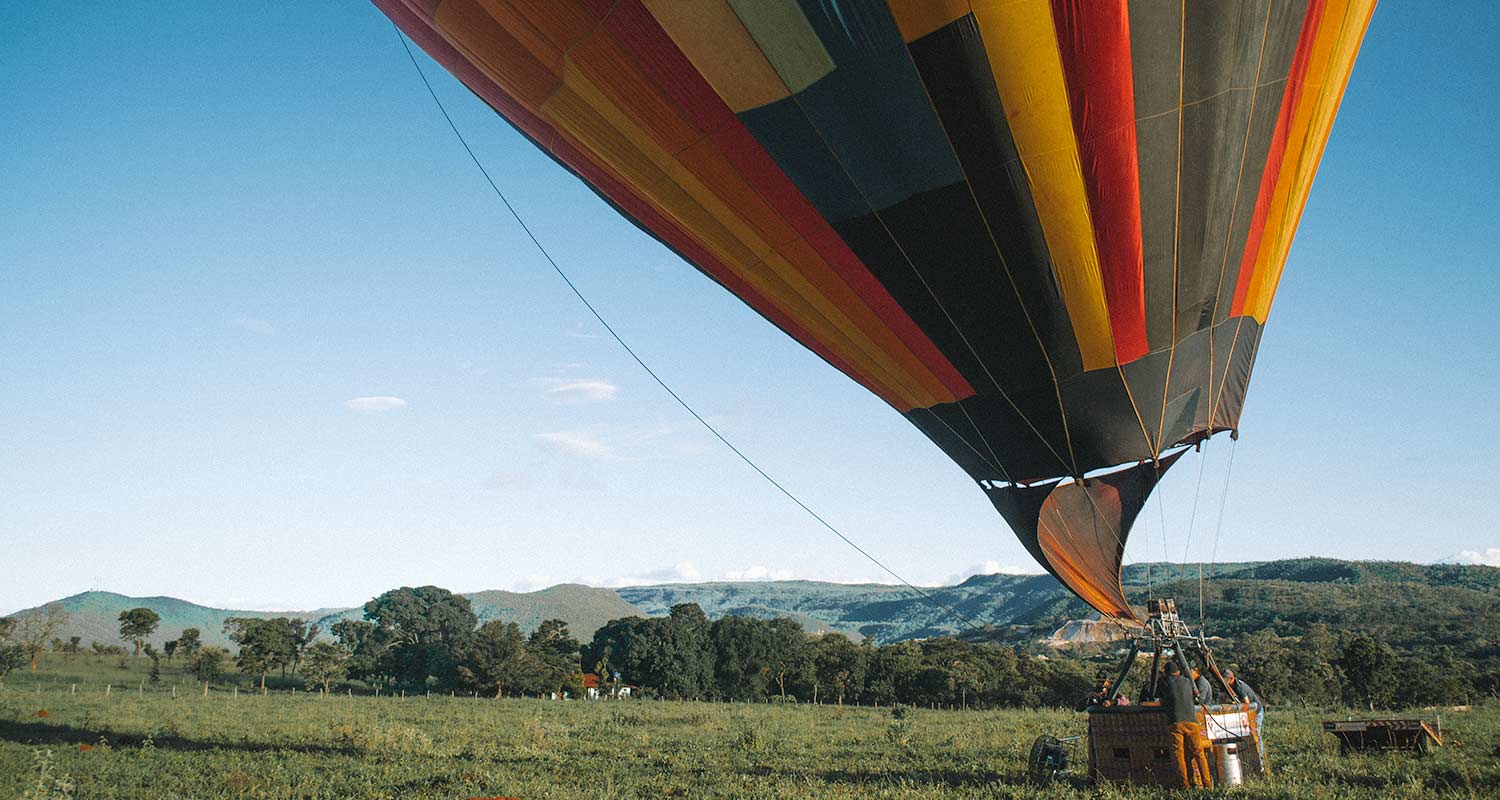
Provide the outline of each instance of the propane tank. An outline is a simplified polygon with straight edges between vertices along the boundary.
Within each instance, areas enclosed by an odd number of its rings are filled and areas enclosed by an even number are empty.
[[[1234,743],[1224,743],[1216,746],[1218,781],[1220,785],[1229,786],[1236,786],[1243,784],[1243,777],[1240,759],[1238,755],[1238,745]]]

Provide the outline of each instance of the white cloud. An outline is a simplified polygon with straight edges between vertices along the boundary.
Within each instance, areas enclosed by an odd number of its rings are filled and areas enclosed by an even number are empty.
[[[598,334],[590,331],[591,326],[584,322],[580,321],[574,324],[573,328],[568,335],[574,338],[591,340],[603,338]]]
[[[582,431],[557,431],[534,434],[535,439],[564,453],[598,459],[610,459],[618,457],[614,448],[593,435]]]
[[[670,583],[692,583],[704,581],[702,573],[691,561],[681,561],[674,565],[667,567],[607,578],[579,577],[575,581],[590,586],[613,588]]]
[[[276,613],[305,612],[316,610],[313,606],[270,602],[266,602],[252,598],[237,596],[231,596],[220,598],[197,598],[197,601],[213,608],[246,611],[271,612]]]
[[[618,387],[608,380],[596,378],[584,379],[540,378],[531,382],[542,387],[544,396],[554,402],[567,405],[575,405],[613,400],[618,392]]]
[[[1464,550],[1439,561],[1438,563],[1469,565],[1479,565],[1500,567],[1500,548],[1489,548],[1482,550]]]
[[[404,399],[392,396],[365,396],[348,399],[344,405],[351,410],[368,413],[382,413],[406,408],[410,404]]]
[[[660,458],[676,458],[697,456],[705,450],[702,438],[670,426],[648,427],[627,427],[593,426],[586,430],[575,429],[534,434],[534,439],[555,450],[571,455],[597,459],[612,459],[638,461]]]
[[[722,580],[733,581],[782,581],[797,579],[794,571],[790,569],[775,569],[760,565],[753,565],[742,569],[725,571],[722,575]]]
[[[809,580],[815,580],[832,583],[857,585],[864,584],[901,585],[900,581],[886,573],[876,576],[865,575],[861,576],[848,576],[839,574],[832,577],[809,578]]]
[[[523,576],[512,581],[511,590],[517,592],[530,592],[556,585],[558,582],[549,576],[532,574]]]
[[[960,572],[948,576],[945,583],[949,585],[956,585],[976,575],[989,575],[998,574],[1015,575],[1036,574],[1038,570],[1030,570],[1012,565],[1003,565],[995,560],[986,560],[981,563],[970,565]]]
[[[277,328],[269,321],[263,319],[241,315],[232,318],[228,323],[232,326],[256,334],[268,336],[277,334]]]

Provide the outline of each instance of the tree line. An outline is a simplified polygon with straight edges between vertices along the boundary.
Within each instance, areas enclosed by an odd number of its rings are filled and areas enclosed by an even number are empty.
[[[304,619],[231,617],[223,625],[235,651],[203,645],[199,629],[188,628],[158,651],[146,642],[161,619],[147,608],[132,609],[119,614],[121,639],[152,660],[151,678],[156,681],[161,660],[182,659],[188,671],[207,686],[233,665],[265,690],[267,675],[276,669],[324,692],[351,681],[387,689],[463,689],[490,696],[582,695],[585,671],[594,673],[606,690],[629,684],[638,695],[693,700],[933,705],[960,707],[1070,706],[1089,690],[1100,671],[1114,668],[1113,644],[1067,655],[1030,653],[1008,645],[941,637],[879,645],[838,634],[810,635],[794,620],[728,616],[710,621],[697,604],[678,604],[665,617],[627,617],[609,621],[586,643],[574,638],[563,620],[545,620],[528,636],[513,622],[478,619],[468,599],[435,586],[393,589],[363,604],[361,619],[339,619],[322,640],[317,625]],[[1266,629],[1220,644],[1219,662],[1233,665],[1267,703],[1375,707],[1469,704],[1500,691],[1500,666],[1480,667],[1443,646],[1420,652],[1398,650],[1369,634],[1311,625],[1302,636],[1283,637]],[[33,669],[50,636],[67,618],[58,610],[30,617],[0,620],[0,676],[29,663]],[[50,640],[53,652],[85,652],[77,636]],[[124,648],[93,642],[93,653],[124,655]]]
[[[1069,659],[1024,655],[1002,644],[976,644],[948,636],[875,646],[869,639],[858,643],[841,634],[807,634],[795,620],[727,616],[711,622],[695,603],[675,605],[667,617],[615,619],[599,629],[583,651],[584,662],[600,675],[619,674],[660,697],[688,699],[798,702],[1007,707],[1070,705],[1091,687],[1093,670],[1089,665]]]
[[[1363,631],[1332,632],[1327,625],[1313,624],[1302,636],[1280,636],[1268,629],[1245,634],[1232,641],[1225,650],[1258,692],[1271,702],[1314,706],[1343,705],[1368,708],[1388,708],[1470,704],[1500,695],[1500,662],[1493,658],[1479,664],[1458,655],[1450,646],[1437,646],[1420,650],[1399,649]]]

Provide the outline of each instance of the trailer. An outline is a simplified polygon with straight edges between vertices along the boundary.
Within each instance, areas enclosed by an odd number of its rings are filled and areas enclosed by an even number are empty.
[[[1368,720],[1323,721],[1323,729],[1338,738],[1341,756],[1356,751],[1385,750],[1414,751],[1425,755],[1435,746],[1442,746],[1439,723],[1430,724],[1420,719],[1366,719]]]

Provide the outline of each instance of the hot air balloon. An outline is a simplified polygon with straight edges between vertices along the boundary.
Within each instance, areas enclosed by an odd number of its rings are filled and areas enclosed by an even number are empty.
[[[1037,561],[1092,607],[1111,619],[1135,619],[1120,584],[1121,559],[1131,524],[1161,476],[1191,444],[1237,428],[1263,325],[1375,0],[379,0],[373,1],[400,29],[522,133],[635,223],[798,341],[902,413],[976,480]]]

